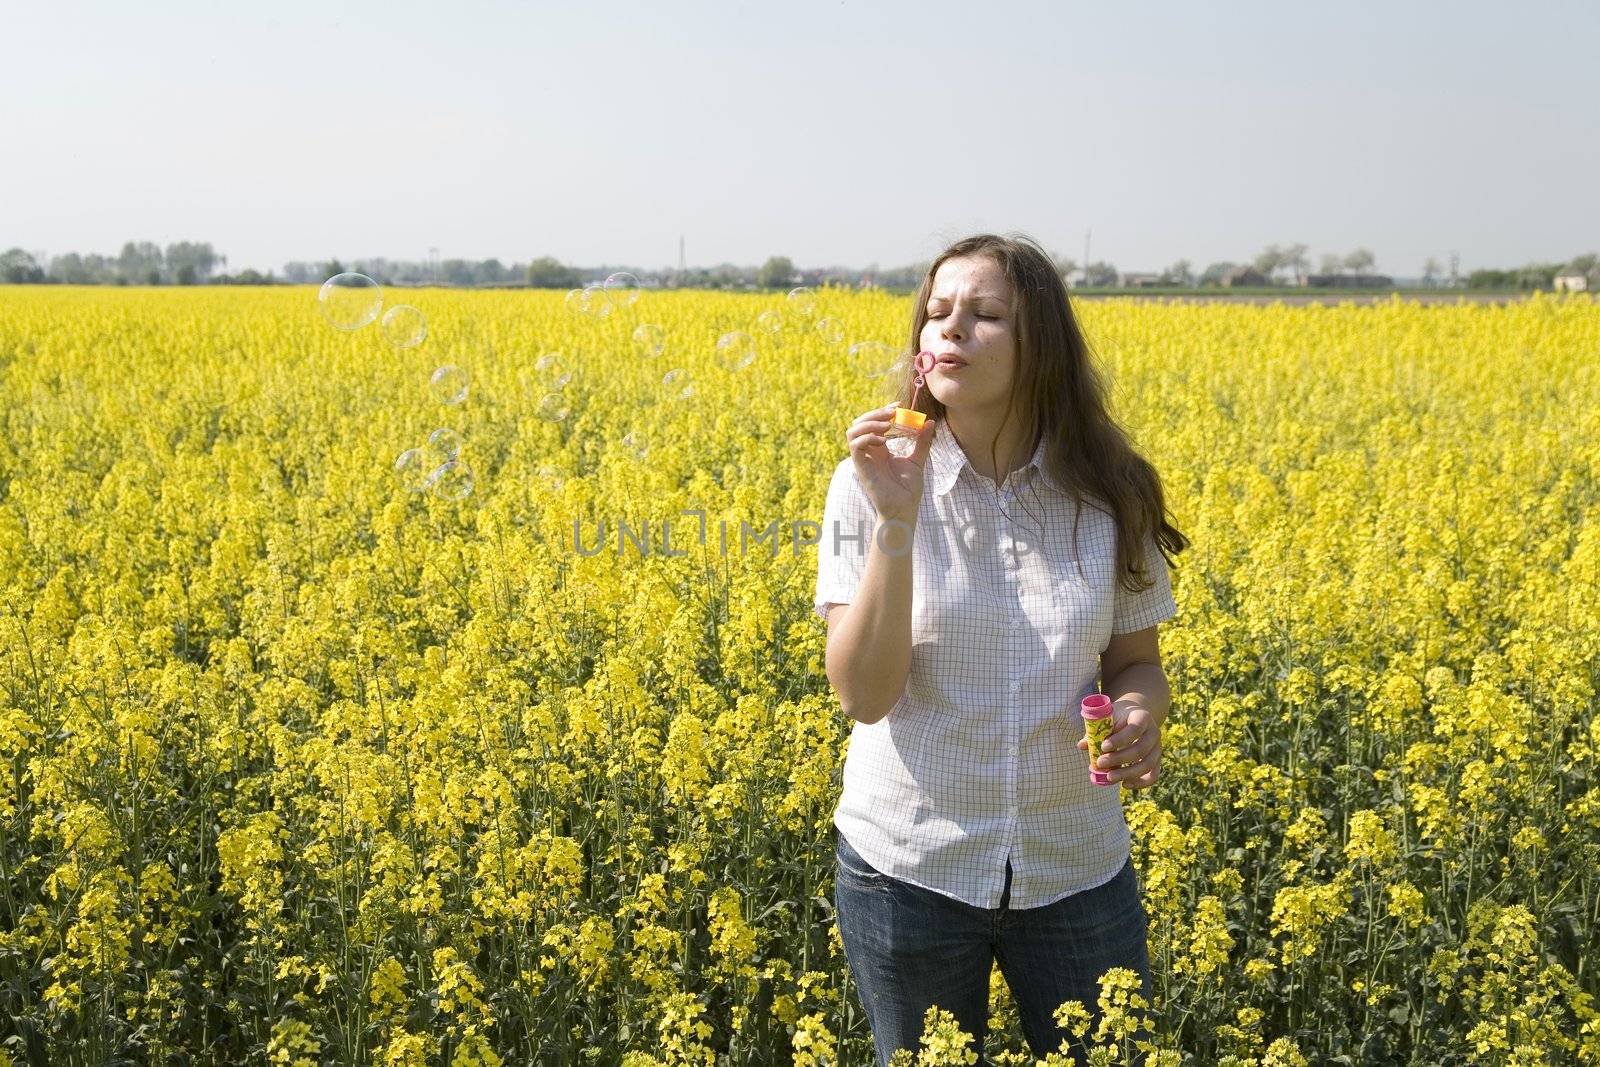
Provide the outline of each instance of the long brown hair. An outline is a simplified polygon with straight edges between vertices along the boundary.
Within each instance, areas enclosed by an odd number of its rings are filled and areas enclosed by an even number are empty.
[[[1043,434],[1046,468],[1079,506],[1109,506],[1117,531],[1116,573],[1129,592],[1140,592],[1154,583],[1137,584],[1147,573],[1136,565],[1152,532],[1167,564],[1191,542],[1169,521],[1161,479],[1154,466],[1141,456],[1107,411],[1105,383],[1076,317],[1066,287],[1050,258],[1038,244],[1024,235],[978,234],[950,244],[929,266],[914,301],[910,336],[911,352],[918,352],[928,315],[927,303],[938,267],[950,258],[985,255],[998,264],[1013,289],[1017,361],[1006,419],[1020,415],[1029,456]],[[924,387],[915,406],[943,424],[947,420],[944,406]],[[914,371],[907,369],[899,403],[910,405]],[[994,469],[998,470],[998,436],[989,443]]]

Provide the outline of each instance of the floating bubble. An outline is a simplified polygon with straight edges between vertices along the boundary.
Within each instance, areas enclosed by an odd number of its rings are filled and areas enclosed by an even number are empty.
[[[791,311],[805,318],[810,318],[815,315],[816,307],[815,293],[808,287],[798,287],[790,291],[787,297]]]
[[[435,467],[459,457],[461,445],[460,435],[452,428],[442,427],[434,429],[429,435],[426,446],[428,461]]]
[[[827,343],[834,344],[842,342],[844,335],[843,327],[835,320],[824,318],[816,321],[816,330]]]
[[[420,344],[427,336],[427,328],[425,316],[419,309],[409,305],[393,305],[383,315],[380,327],[385,338],[391,345],[402,349],[414,347]]]
[[[622,438],[622,444],[636,459],[643,460],[648,453],[649,443],[645,435],[639,431],[631,431]]]
[[[543,465],[538,468],[537,474],[539,481],[551,489],[561,489],[565,483],[565,478],[559,468],[551,465]]]
[[[442,465],[430,475],[429,482],[434,495],[445,500],[458,501],[466,498],[473,490],[475,482],[471,469],[462,460],[452,460]]]
[[[783,319],[781,313],[775,310],[767,310],[758,315],[755,324],[756,331],[777,340],[781,335],[783,327]]]
[[[570,414],[570,406],[564,394],[560,392],[549,392],[542,397],[538,406],[538,414],[541,419],[558,422],[563,420]]]
[[[884,376],[896,361],[896,351],[888,344],[878,341],[863,341],[851,345],[848,350],[851,363],[858,373],[870,378],[876,378]]]
[[[757,355],[755,340],[748,334],[741,331],[733,331],[723,335],[716,344],[716,354],[718,362],[723,368],[732,372],[738,372],[753,363]]]
[[[551,352],[543,355],[535,361],[534,369],[537,380],[549,390],[560,390],[572,379],[573,373],[560,352]]]
[[[661,355],[665,348],[666,332],[662,326],[647,323],[639,325],[633,332],[632,339],[637,353],[646,358],[653,358]]]
[[[693,395],[694,391],[693,383],[687,371],[680,368],[675,368],[667,372],[663,379],[663,384],[666,388],[669,396],[676,399],[687,399]]]
[[[340,330],[353,331],[368,325],[377,318],[382,306],[382,289],[373,279],[360,273],[344,272],[328,278],[322,285],[318,293],[319,306],[324,316],[331,325]]]
[[[404,451],[396,458],[393,469],[402,486],[409,492],[420,493],[428,487],[429,469],[421,449],[411,448]]]
[[[584,290],[578,289],[573,289],[568,291],[564,299],[565,305],[568,311],[574,314],[586,314],[586,298]]]
[[[583,289],[582,311],[592,318],[601,319],[607,318],[613,310],[613,303],[611,295],[602,284],[591,284]]]
[[[632,306],[639,299],[639,282],[636,276],[628,272],[615,272],[605,279],[603,286],[612,302],[620,306]]]
[[[468,393],[468,375],[464,369],[456,365],[446,364],[437,368],[430,377],[430,392],[437,402],[445,404],[456,404],[465,400]]]

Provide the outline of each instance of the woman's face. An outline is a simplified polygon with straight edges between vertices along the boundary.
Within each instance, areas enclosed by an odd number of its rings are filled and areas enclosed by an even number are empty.
[[[1017,364],[1014,294],[999,264],[985,255],[950,258],[938,267],[928,300],[927,318],[920,335],[921,349],[934,353],[938,361],[927,377],[927,388],[948,410],[977,412],[988,408],[1005,409]]]

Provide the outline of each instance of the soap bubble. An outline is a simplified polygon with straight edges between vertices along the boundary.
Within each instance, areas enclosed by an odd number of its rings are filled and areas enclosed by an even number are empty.
[[[816,307],[815,293],[808,287],[798,287],[790,291],[787,297],[791,311],[805,318],[810,318],[815,315]]]
[[[676,368],[667,372],[663,379],[663,385],[667,387],[668,396],[676,399],[687,399],[693,395],[694,387],[687,370]]]
[[[583,289],[570,289],[563,300],[568,311],[574,314],[586,314],[585,303],[586,299]]]
[[[565,386],[573,377],[573,373],[560,352],[551,352],[543,355],[535,361],[534,369],[537,379],[550,390],[558,390]]]
[[[844,337],[844,332],[837,320],[824,318],[816,321],[816,330],[827,343],[834,344],[841,343]]]
[[[780,338],[783,327],[783,321],[781,313],[775,310],[767,310],[758,315],[755,324],[756,331],[772,337],[775,341]]]
[[[582,306],[584,313],[593,318],[600,319],[608,318],[613,309],[613,301],[611,295],[602,284],[590,284],[583,289]]]
[[[418,346],[427,337],[427,327],[425,317],[419,309],[409,305],[394,305],[385,312],[381,321],[380,328],[386,340],[395,347],[404,349]]]
[[[633,332],[632,339],[637,353],[646,358],[653,358],[663,353],[666,339],[666,331],[659,325],[647,323],[639,325]]]
[[[649,443],[645,435],[640,431],[631,431],[622,438],[622,444],[636,459],[643,460],[648,453]]]
[[[444,427],[434,429],[429,435],[426,446],[428,461],[435,467],[459,457],[461,445],[460,437],[454,429]]]
[[[564,420],[570,414],[570,406],[564,394],[560,392],[549,392],[542,397],[538,406],[538,414],[541,419],[557,422]]]
[[[538,479],[549,489],[558,490],[564,486],[565,478],[559,468],[549,464],[540,466],[537,472]]]
[[[382,289],[373,279],[360,273],[344,272],[328,278],[321,286],[318,296],[320,310],[329,323],[339,330],[353,331],[368,325],[377,318],[382,306]]]
[[[464,369],[455,365],[447,364],[439,367],[434,371],[430,379],[430,391],[436,401],[445,404],[456,404],[465,400],[468,393],[468,375]]]
[[[617,272],[608,276],[603,283],[603,287],[612,303],[621,306],[632,306],[639,299],[639,282],[636,276],[628,272]]]
[[[723,335],[716,344],[716,354],[719,364],[731,372],[737,372],[749,366],[757,358],[757,351],[754,339],[748,334],[741,331],[733,331]]]
[[[853,366],[860,374],[870,378],[882,377],[895,362],[895,350],[885,343],[878,341],[862,341],[851,345],[847,351]]]
[[[420,448],[411,448],[404,451],[396,458],[393,469],[402,486],[409,492],[420,493],[428,487],[429,467]]]
[[[451,460],[434,471],[429,480],[433,493],[441,499],[456,501],[464,499],[473,491],[475,482],[471,469],[462,460]]]

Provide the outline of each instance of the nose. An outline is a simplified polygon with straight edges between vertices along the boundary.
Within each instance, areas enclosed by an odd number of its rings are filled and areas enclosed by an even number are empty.
[[[955,341],[959,341],[965,336],[958,315],[948,313],[940,327],[940,337]]]

